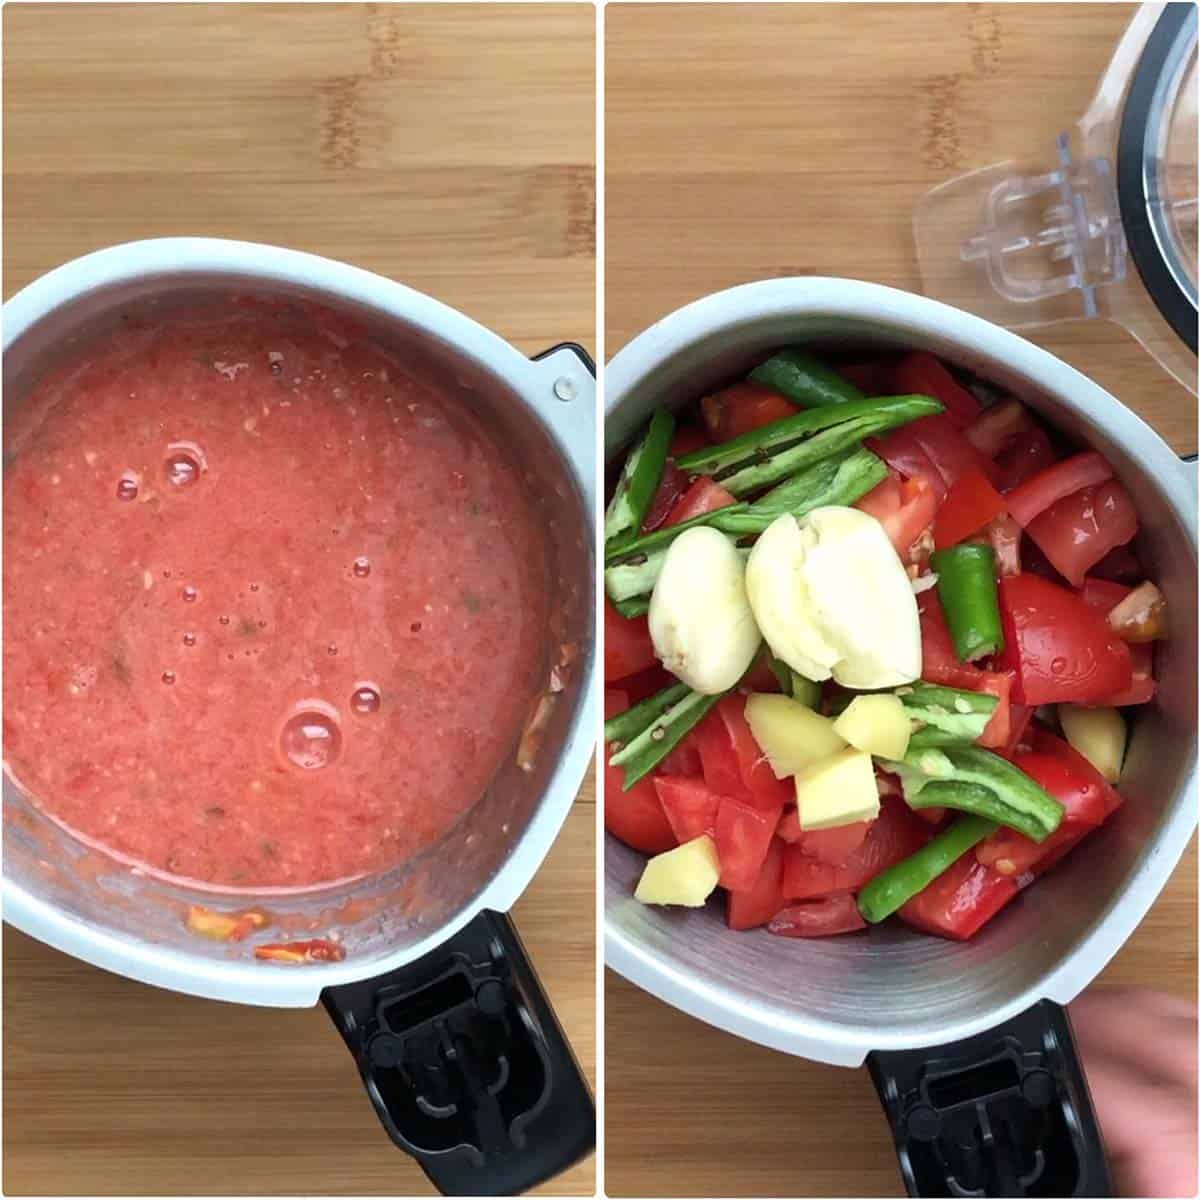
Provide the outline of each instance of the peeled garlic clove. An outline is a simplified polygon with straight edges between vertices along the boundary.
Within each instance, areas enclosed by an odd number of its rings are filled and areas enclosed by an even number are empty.
[[[880,522],[853,507],[830,506],[813,510],[799,520],[787,513],[775,520],[756,542],[746,567],[746,588],[755,619],[773,653],[802,675],[815,681],[832,677],[843,686],[866,690],[894,686],[918,679],[922,665],[919,620],[915,598],[906,571]]]
[[[665,668],[700,694],[714,695],[733,687],[747,670],[762,641],[747,598],[744,561],[731,540],[715,529],[699,526],[685,531],[671,543],[652,594],[649,612],[649,630],[654,647]]]

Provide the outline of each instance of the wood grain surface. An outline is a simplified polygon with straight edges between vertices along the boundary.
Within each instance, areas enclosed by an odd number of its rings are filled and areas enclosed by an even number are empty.
[[[845,275],[920,290],[910,227],[913,207],[926,190],[959,173],[1044,147],[1084,109],[1133,7],[1122,5],[965,4],[609,5],[606,10],[606,355],[675,307],[710,292],[749,280],[793,274]],[[610,1195],[693,1196],[903,1195],[889,1137],[867,1074],[826,1067],[763,1049],[686,1017],[609,973],[606,989],[606,1187]],[[1032,337],[1100,382],[1145,417],[1182,453],[1196,450],[1196,403],[1118,327],[1098,323],[1060,326]],[[1196,997],[1196,850],[1194,842],[1156,906],[1101,978],[1106,982],[1139,982]]]
[[[348,261],[419,288],[466,312],[530,354],[567,339],[594,347],[594,11],[590,5],[143,5],[12,5],[4,9],[4,287],[6,296],[52,266],[90,250],[133,238],[186,234],[223,236],[292,246]],[[4,940],[4,1192],[12,1194],[428,1194],[425,1176],[383,1135],[340,1040],[321,1011],[270,1011],[191,999],[91,969],[6,928]],[[594,788],[589,780],[549,858],[515,911],[518,926],[577,1053],[595,1080]],[[595,1172],[590,1160],[544,1187],[547,1194],[592,1194]]]

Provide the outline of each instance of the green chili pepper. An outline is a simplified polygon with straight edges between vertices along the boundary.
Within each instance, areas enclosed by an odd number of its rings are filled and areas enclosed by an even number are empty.
[[[741,502],[699,515],[686,521],[651,532],[607,551],[605,560],[611,565],[624,563],[664,548],[688,528],[710,526],[739,536],[761,533],[779,516],[788,511],[798,518],[816,507],[852,504],[886,477],[887,467],[878,457],[859,444],[811,465],[751,504]]]
[[[960,818],[912,855],[877,875],[862,888],[856,901],[863,919],[874,925],[895,912],[954,864],[960,857],[998,828],[997,822],[969,814]]]
[[[935,552],[929,563],[938,576],[937,589],[956,654],[960,661],[969,661],[1002,651],[1004,647],[999,608],[994,551],[989,545],[964,543]]]
[[[1031,778],[1005,759],[978,746],[910,750],[902,762],[880,760],[884,768],[900,776],[906,803],[912,808],[946,807],[974,814],[1010,827],[1040,843],[1058,828],[1065,811],[1063,805]]]
[[[675,424],[673,415],[667,409],[657,408],[652,416],[646,435],[627,457],[613,497],[606,511],[604,533],[606,547],[619,544],[637,536],[662,477]]]
[[[603,729],[605,742],[619,742],[622,747],[642,732],[657,718],[674,706],[691,691],[685,683],[678,682],[649,697],[605,722]]]
[[[610,765],[624,767],[624,783],[623,790],[627,791],[665,758],[694,726],[711,710],[724,694],[709,695],[688,691],[686,695],[653,721],[609,760]]]
[[[908,745],[909,750],[968,745],[976,741],[986,727],[999,702],[997,697],[990,694],[939,686],[919,681],[895,689],[892,693],[900,699],[914,726]],[[830,702],[830,715],[837,716],[848,706],[854,696],[841,693]]]
[[[920,396],[896,397],[858,400],[804,411],[771,423],[721,444],[704,448],[679,457],[675,466],[689,474],[718,476],[729,475],[747,465],[762,462],[772,455],[789,448],[819,432],[847,424],[861,417],[881,414],[900,414],[894,423],[898,424],[943,410],[943,406],[935,400]],[[793,467],[769,482],[776,482],[798,469]]]
[[[779,352],[751,372],[749,378],[780,393],[794,402],[807,408],[832,405],[863,399],[863,392],[801,348],[790,348]]]
[[[926,397],[911,396],[854,402],[822,409],[809,410],[805,415],[848,412],[861,404],[871,406],[869,410],[812,436],[738,463],[714,477],[733,496],[742,496],[777,483],[820,460],[848,449],[865,438],[877,435],[926,415],[943,410],[939,403]]]

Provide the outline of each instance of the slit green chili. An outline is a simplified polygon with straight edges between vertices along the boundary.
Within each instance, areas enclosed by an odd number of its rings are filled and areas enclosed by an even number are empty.
[[[637,536],[663,475],[675,423],[673,415],[661,406],[652,415],[646,434],[627,457],[618,483],[605,515],[604,536],[606,548],[631,540]]]
[[[778,352],[750,373],[750,379],[774,390],[796,403],[808,408],[834,405],[863,399],[864,395],[859,389],[802,348],[792,347]]]

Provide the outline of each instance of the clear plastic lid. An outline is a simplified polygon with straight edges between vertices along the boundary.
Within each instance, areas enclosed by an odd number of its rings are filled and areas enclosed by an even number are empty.
[[[1127,328],[1167,370],[1195,393],[1197,386],[1197,8],[1191,3],[1143,4],[1123,35],[1087,112],[1039,154],[979,169],[939,185],[920,201],[913,217],[916,247],[925,293],[1014,329],[1029,329],[1064,320],[1108,318]]]

